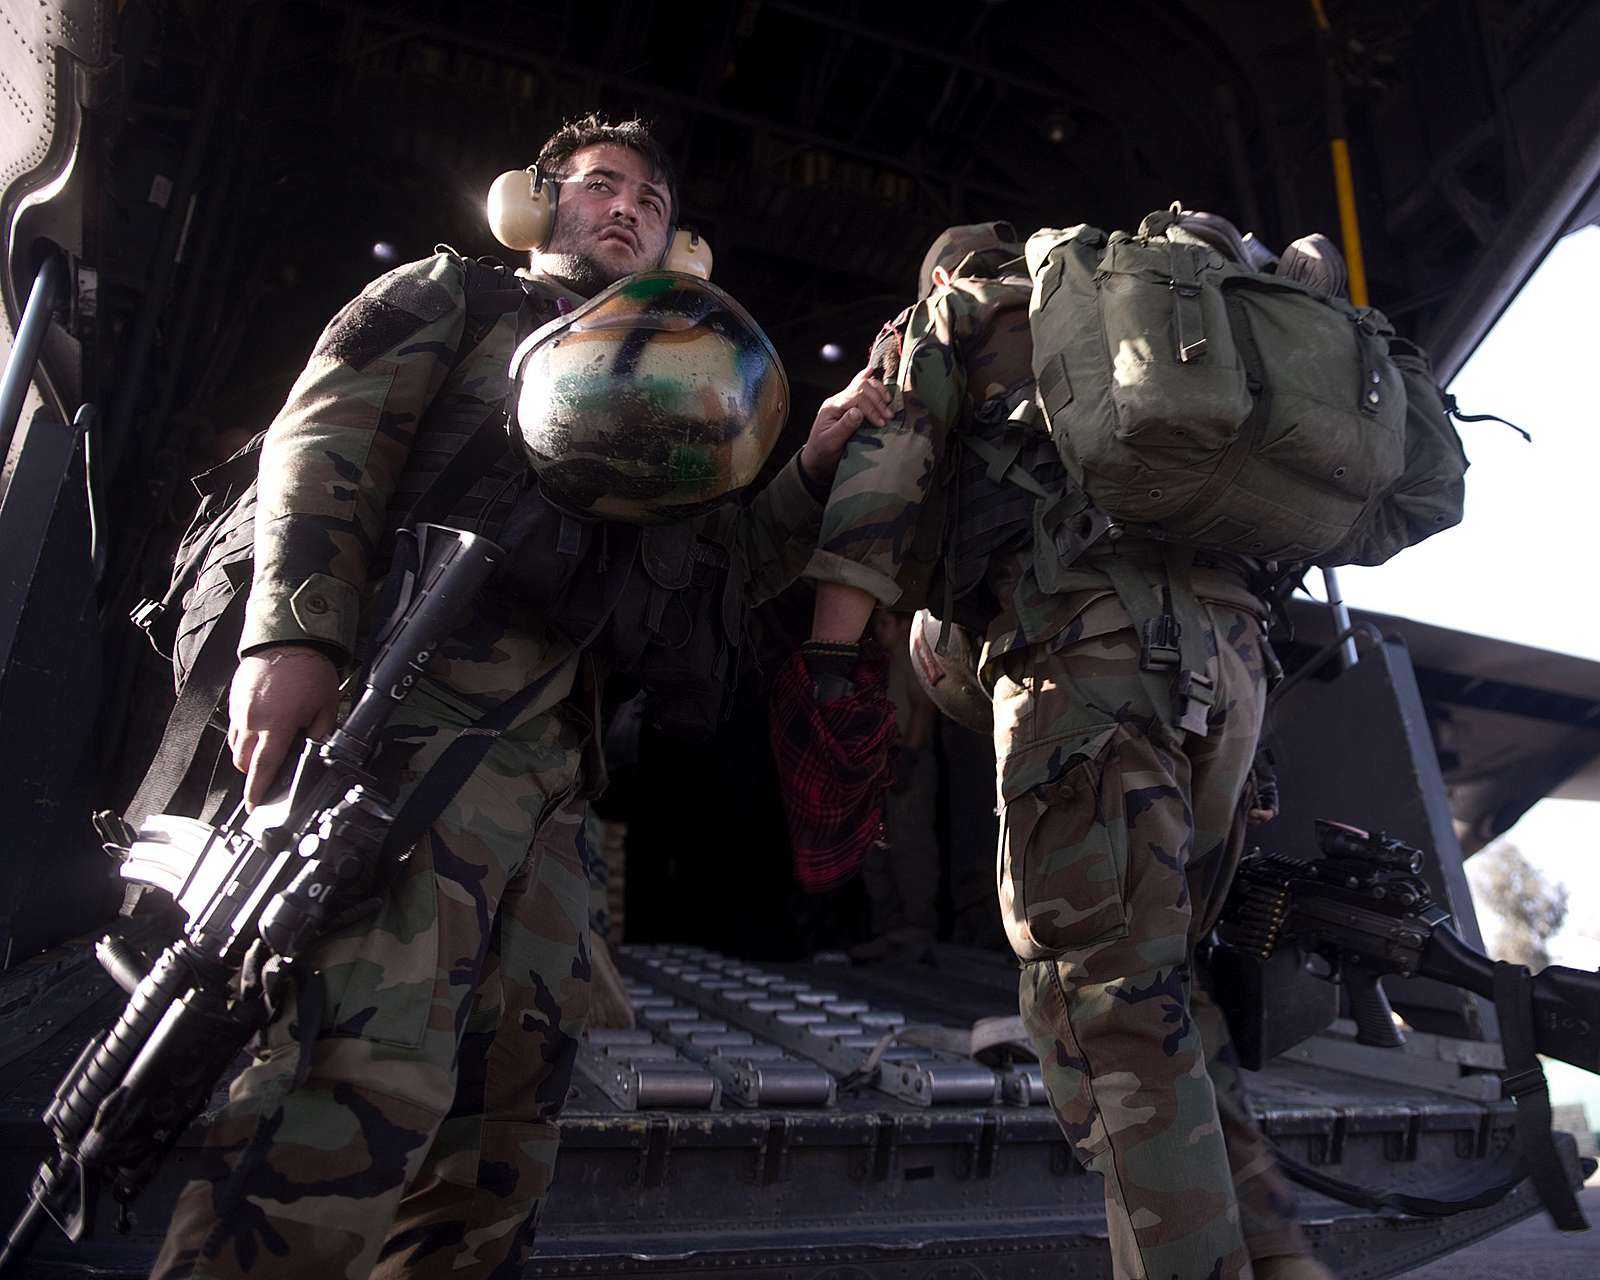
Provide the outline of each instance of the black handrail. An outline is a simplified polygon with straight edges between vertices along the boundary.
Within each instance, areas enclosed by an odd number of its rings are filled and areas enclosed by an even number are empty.
[[[54,309],[66,297],[67,279],[65,264],[59,254],[51,254],[39,267],[12,344],[0,385],[0,468],[9,456],[14,435]]]

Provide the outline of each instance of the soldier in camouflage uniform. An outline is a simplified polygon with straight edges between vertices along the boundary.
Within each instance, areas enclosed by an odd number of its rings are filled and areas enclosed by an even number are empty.
[[[819,588],[809,660],[815,677],[846,660],[873,607],[950,609],[984,638],[979,675],[993,699],[1001,824],[998,875],[1002,921],[1023,967],[1019,1000],[1060,1125],[1082,1162],[1103,1175],[1115,1275],[1135,1280],[1325,1277],[1295,1224],[1293,1198],[1249,1115],[1223,1021],[1196,976],[1194,948],[1214,924],[1243,845],[1246,783],[1261,724],[1268,663],[1263,605],[1248,588],[1244,564],[1124,538],[1082,546],[1072,522],[1084,515],[1044,428],[1031,413],[1034,385],[1028,309],[1031,292],[1014,232],[1004,223],[952,229],[936,242],[923,266],[923,299],[882,331],[870,362],[892,390],[890,425],[860,433],[845,451],[807,575]],[[1214,698],[1198,734],[1176,727],[1171,693],[1140,668],[1140,634],[1121,596],[1161,590],[1172,572],[1185,578],[1199,609]]]
[[[471,608],[388,729],[379,761],[404,798],[459,732],[515,692],[538,682],[537,694],[397,870],[378,918],[324,938],[307,965],[319,971],[268,1029],[256,1062],[237,1079],[181,1199],[153,1274],[162,1277],[496,1277],[516,1275],[555,1167],[557,1129],[589,1003],[590,892],[583,865],[583,800],[604,782],[594,728],[602,671],[544,620],[497,603],[491,589]],[[339,674],[356,644],[370,566],[384,535],[486,416],[501,414],[518,327],[517,313],[475,314],[461,258],[442,251],[377,279],[330,323],[269,432],[262,456],[255,570],[231,702],[230,741],[251,802],[258,800],[301,733],[325,734],[336,716]],[[554,236],[525,282],[537,326],[616,279],[657,265],[665,250],[676,199],[668,161],[642,124],[607,125],[592,117],[557,132],[539,158],[563,186]],[[797,575],[814,544],[822,499],[844,441],[866,413],[882,419],[882,390],[859,390],[826,402],[801,453],[736,520],[716,512],[751,600],[774,594]],[[479,480],[446,522],[491,529],[498,501],[515,489],[522,464],[507,458]]]

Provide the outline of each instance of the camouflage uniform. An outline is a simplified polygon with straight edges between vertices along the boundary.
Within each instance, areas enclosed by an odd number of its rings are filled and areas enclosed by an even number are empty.
[[[270,1026],[259,1060],[239,1076],[209,1135],[197,1179],[186,1186],[153,1274],[162,1277],[482,1277],[515,1275],[554,1171],[558,1126],[588,1008],[590,889],[585,870],[583,798],[604,781],[593,725],[602,672],[541,619],[498,605],[490,591],[473,606],[388,729],[379,765],[403,798],[459,731],[515,692],[540,679],[543,688],[397,871],[379,918],[322,940],[313,958],[319,979]],[[272,427],[263,452],[254,577],[241,647],[310,641],[345,659],[356,642],[370,564],[384,534],[466,436],[501,407],[519,324],[516,312],[477,316],[468,305],[462,260],[445,251],[379,278],[331,322]],[[752,600],[775,593],[798,574],[814,544],[820,509],[793,461],[749,507],[708,517],[710,534],[726,542]],[[453,511],[449,523],[488,528],[521,474],[508,453]],[[536,287],[525,323],[541,324],[559,313],[555,289]],[[321,1028],[304,1053],[295,1036],[303,1019]]]
[[[1187,570],[1204,616],[1206,665],[1216,691],[1204,737],[1177,730],[1161,686],[1139,667],[1139,635],[1111,580],[1114,573],[1160,588],[1169,572],[1161,548],[1129,539],[1098,543],[1069,567],[1033,533],[1043,501],[1003,536],[992,529],[982,587],[989,617],[980,673],[994,700],[1001,826],[998,877],[1003,923],[1022,964],[1021,1005],[1060,1125],[1082,1160],[1104,1176],[1115,1274],[1136,1279],[1219,1280],[1250,1275],[1250,1260],[1307,1251],[1293,1219],[1293,1201],[1247,1112],[1222,1020],[1195,981],[1193,949],[1216,918],[1240,852],[1244,831],[1243,788],[1260,728],[1265,693],[1263,611],[1236,567],[1199,562]],[[941,485],[948,451],[979,433],[1042,431],[1029,414],[1033,391],[1026,280],[998,278],[981,256],[963,261],[954,280],[888,325],[872,355],[892,390],[892,420],[885,428],[858,432],[840,466],[807,577],[862,588],[888,607],[942,609],[937,588],[927,589],[929,548],[951,540]]]

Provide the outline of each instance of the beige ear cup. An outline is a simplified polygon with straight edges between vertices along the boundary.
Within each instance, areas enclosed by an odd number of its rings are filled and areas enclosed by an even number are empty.
[[[711,276],[713,255],[708,243],[696,233],[685,229],[679,229],[674,234],[673,241],[662,263],[663,269],[692,275],[709,280]]]
[[[555,209],[555,184],[542,179],[536,168],[508,171],[496,178],[489,191],[486,204],[487,222],[492,233],[501,244],[513,250],[539,252],[548,242],[554,225]]]

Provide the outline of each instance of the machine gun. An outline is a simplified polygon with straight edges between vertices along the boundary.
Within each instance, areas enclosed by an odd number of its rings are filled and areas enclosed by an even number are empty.
[[[1305,973],[1305,963],[1319,956],[1327,967],[1322,976],[1345,986],[1360,1043],[1392,1048],[1405,1043],[1379,979],[1387,975],[1431,978],[1496,1000],[1495,962],[1467,945],[1449,924],[1450,914],[1434,901],[1421,873],[1423,853],[1390,836],[1320,819],[1315,824],[1320,861],[1255,851],[1243,858],[1218,928],[1221,944],[1211,952],[1218,999],[1228,1013],[1242,1064],[1251,1070],[1326,1026],[1336,1012],[1332,1000],[1297,1001],[1304,1009],[1295,1022],[1261,1025],[1277,1011],[1257,1002],[1279,1005],[1264,967],[1278,955],[1294,961],[1282,967]],[[1552,965],[1530,979],[1536,1052],[1600,1073],[1600,974]]]
[[[1390,836],[1320,819],[1314,823],[1321,859],[1300,859],[1256,850],[1243,857],[1208,956],[1215,998],[1226,1014],[1241,1064],[1251,1070],[1326,1027],[1338,1013],[1336,982],[1346,990],[1359,1044],[1399,1048],[1405,1041],[1380,982],[1384,976],[1429,977],[1495,1001],[1507,1066],[1502,1088],[1517,1103],[1519,1140],[1525,1165],[1549,1211],[1564,1230],[1585,1226],[1553,1150],[1546,1083],[1537,1054],[1600,1073],[1600,974],[1552,965],[1534,976],[1523,966],[1493,961],[1463,941],[1421,877],[1423,853]]]
[[[499,558],[499,548],[484,538],[439,526],[421,525],[414,573],[377,645],[352,711],[324,742],[307,742],[269,799],[248,813],[241,803],[219,827],[172,815],[153,815],[135,831],[114,814],[98,814],[96,822],[125,879],[169,891],[188,920],[178,936],[150,964],[118,934],[101,940],[96,957],[130,996],[116,1023],[90,1041],[59,1085],[44,1118],[59,1149],[38,1170],[27,1207],[0,1253],[0,1275],[20,1261],[47,1220],[77,1242],[91,1234],[102,1189],[119,1205],[119,1227],[125,1226],[127,1209],[251,1037],[272,1019],[275,1001],[295,978],[295,959],[320,936],[376,908],[383,864],[402,851],[389,849],[393,807],[370,771],[380,732]]]

